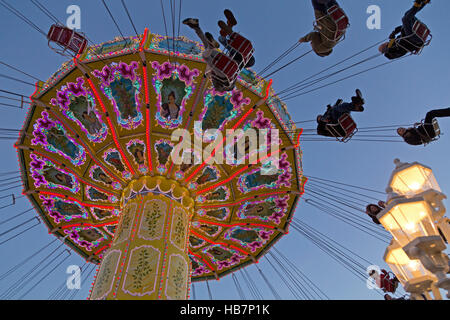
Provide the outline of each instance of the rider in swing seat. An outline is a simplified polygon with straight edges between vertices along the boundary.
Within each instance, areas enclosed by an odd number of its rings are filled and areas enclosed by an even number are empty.
[[[389,35],[390,41],[382,44],[379,48],[380,53],[384,54],[386,58],[391,60],[399,58],[411,52],[413,53],[419,51],[425,44],[424,40],[415,34],[413,28],[418,19],[416,18],[416,14],[424,8],[431,0],[415,0],[413,7],[406,12],[402,20],[402,25],[398,27]],[[397,38],[396,37],[397,34],[401,34]]]
[[[345,114],[349,114],[353,111],[358,112],[363,112],[365,102],[359,89],[356,90],[356,95],[351,98],[352,102],[349,103],[343,102],[340,100],[333,106],[328,105],[327,110],[325,114],[317,116],[317,121],[318,125],[317,130],[317,134],[323,136],[331,136],[336,137],[327,128],[328,125],[332,125],[337,124],[341,116]],[[342,128],[338,129],[339,135],[343,137],[347,135]]]
[[[321,30],[316,30],[299,39],[300,43],[310,42],[313,50],[318,56],[323,57],[329,56],[341,38],[341,36],[336,40],[337,24],[329,14],[328,10],[334,6],[340,7],[336,1],[337,0],[312,0],[312,3],[316,19]]]
[[[242,55],[230,46],[230,40],[234,33],[232,27],[238,23],[230,10],[225,10],[225,15],[227,18],[227,23],[220,21],[218,23],[221,29],[222,40],[224,45],[229,52],[226,55],[218,50],[220,45],[209,32],[203,33],[202,29],[200,28],[198,19],[190,18],[185,19],[183,23],[193,29],[203,43],[205,48],[202,55],[207,64],[206,74],[209,74],[214,87],[217,91],[222,92],[230,91],[234,89],[237,75],[244,66],[241,64],[244,58]],[[240,39],[245,41],[251,50],[248,57],[244,57],[248,59],[246,66],[254,65],[254,60],[252,55],[253,49],[250,42],[241,36]]]
[[[237,25],[237,21],[233,14],[229,9],[224,10],[224,14],[227,19],[227,23],[221,20],[217,22],[220,28],[220,35],[218,39],[220,43],[224,46],[225,49],[229,51],[234,60],[239,64],[241,63],[243,59],[242,55],[230,46],[231,36],[233,33],[233,26]],[[255,59],[252,55],[245,67],[246,68],[252,67],[255,63]]]
[[[412,145],[420,145],[425,144],[430,142],[436,138],[436,133],[435,129],[433,125],[433,119],[440,117],[450,117],[450,107],[445,109],[432,110],[427,113],[423,124],[422,124],[417,127],[405,128],[401,127],[397,129],[397,133],[402,137],[407,144]]]

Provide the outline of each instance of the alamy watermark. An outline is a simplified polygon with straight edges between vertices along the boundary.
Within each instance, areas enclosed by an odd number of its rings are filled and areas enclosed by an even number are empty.
[[[66,13],[70,15],[69,16],[66,21],[66,26],[72,30],[77,29],[81,29],[81,10],[79,6],[77,5],[69,5],[66,10]]]
[[[69,275],[66,281],[66,285],[67,289],[72,290],[80,290],[81,286],[81,269],[79,266],[75,265],[69,265],[66,270],[66,273],[69,274]]]

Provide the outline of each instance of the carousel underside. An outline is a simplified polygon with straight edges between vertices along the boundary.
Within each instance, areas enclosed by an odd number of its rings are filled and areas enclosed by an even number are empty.
[[[255,262],[286,233],[304,185],[298,134],[283,102],[275,96],[269,82],[247,69],[242,71],[233,92],[217,93],[204,73],[206,66],[201,57],[203,46],[186,38],[173,39],[146,32],[142,36],[113,41],[89,48],[84,54],[66,63],[45,83],[38,83],[21,137],[16,145],[22,172],[24,190],[52,234],[65,239],[65,243],[88,261],[99,264],[107,254],[109,273],[135,274],[126,286],[131,294],[139,295],[149,289],[139,285],[139,281],[154,276],[173,272],[176,285],[176,266],[186,269],[192,281],[216,279]],[[207,163],[203,152],[208,146],[222,144],[224,154],[227,147],[218,133],[202,135],[207,129],[216,129],[224,135],[227,129],[241,129],[245,133],[249,128],[279,130],[279,168],[274,174],[262,174],[264,164],[232,163]],[[179,147],[172,134],[177,129],[185,129],[200,142],[182,152],[190,161],[177,165],[172,157]],[[104,279],[106,291],[116,286],[112,277]],[[246,159],[259,149],[253,148],[240,157]]]

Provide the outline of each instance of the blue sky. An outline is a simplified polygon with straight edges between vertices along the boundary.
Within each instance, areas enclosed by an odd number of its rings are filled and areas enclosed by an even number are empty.
[[[288,108],[295,121],[311,120],[324,111],[326,105],[340,98],[348,100],[357,88],[361,88],[366,100],[365,112],[353,115],[360,127],[383,126],[416,122],[423,119],[428,110],[450,106],[449,74],[450,66],[448,55],[450,51],[448,17],[441,13],[450,11],[450,1],[435,0],[417,15],[432,30],[433,40],[420,56],[413,56],[337,84],[287,101]],[[450,136],[444,133],[440,140],[426,147],[415,147],[400,143],[389,143],[352,141],[346,144],[334,142],[303,142],[303,162],[305,174],[383,191],[393,167],[393,159],[397,157],[404,161],[418,161],[432,167],[444,193],[450,191],[450,172],[448,168]],[[217,20],[223,19],[223,9],[229,8],[233,10],[238,20],[237,30],[252,40],[255,48],[256,71],[260,70],[312,29],[313,11],[310,1],[226,0],[217,1],[203,0],[183,0],[182,5],[182,17],[198,17],[203,29],[218,34]],[[311,54],[274,75],[273,87],[279,91],[387,37],[396,26],[400,25],[403,13],[412,6],[413,0],[340,0],[340,4],[348,14],[351,24],[345,41],[337,46],[331,56],[322,59]],[[367,289],[366,285],[297,233],[292,231],[276,245],[287,256],[332,299],[380,299],[382,295]],[[41,79],[47,79],[65,59],[50,50],[44,37],[1,7],[0,20],[1,60],[19,68]],[[384,265],[382,258],[386,245],[310,207],[302,201],[296,210],[297,217],[376,264]],[[81,7],[81,29],[95,42],[108,41],[119,34],[100,1],[42,0],[47,8],[62,21],[67,19],[66,8],[73,3]],[[44,226],[40,226],[1,247],[0,274],[53,239]],[[148,27],[152,33],[166,34],[159,1],[127,0],[128,7],[139,32]],[[84,261],[73,253],[70,258],[25,298],[46,299],[52,291],[66,280],[65,268],[70,264],[82,265]],[[52,22],[28,1],[10,2],[46,32]],[[18,167],[16,154],[11,141],[0,141],[2,156],[0,160],[1,172],[15,171]],[[228,277],[217,282],[210,282],[214,299],[238,299],[232,279]],[[3,108],[0,123],[1,128],[21,128],[27,111]],[[134,35],[133,30],[119,1],[107,1],[125,35]],[[366,10],[369,5],[378,5],[381,9],[381,30],[369,30],[366,26],[367,15]],[[33,92],[32,87],[1,78],[0,88],[29,95]],[[30,207],[27,199],[19,199],[17,205],[0,211],[0,221]],[[265,298],[273,298],[252,265],[249,269]],[[197,298],[208,299],[206,286],[202,283],[196,285]],[[84,300],[90,288],[89,280],[75,297]],[[310,49],[302,44],[283,63]],[[283,298],[292,298],[286,288],[277,282],[277,290]],[[440,121],[443,133],[450,132],[450,118]],[[193,31],[181,25],[181,34],[196,40]],[[23,78],[18,74],[0,65],[0,73]],[[384,62],[385,57],[380,57],[356,70]],[[258,266],[272,276],[272,271],[263,260]],[[166,0],[166,19],[170,21],[169,1]],[[16,274],[22,274],[31,268],[31,263]],[[362,58],[375,54],[377,49],[373,49]],[[31,217],[31,213],[17,220],[23,221]],[[11,277],[4,287],[16,280]],[[304,128],[314,128],[310,122]]]

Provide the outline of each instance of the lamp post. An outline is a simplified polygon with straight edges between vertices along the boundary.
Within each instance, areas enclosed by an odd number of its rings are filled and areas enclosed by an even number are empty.
[[[421,294],[425,293],[426,297],[429,299],[428,291],[433,291],[435,299],[442,299],[439,292],[436,288],[434,284],[437,280],[435,276],[424,267],[420,260],[411,260],[398,243],[393,239],[391,243],[386,250],[384,256],[385,261],[401,283],[405,290],[411,294],[411,298],[415,300],[423,299]]]
[[[448,238],[448,218],[444,217],[446,209],[442,202],[446,197],[441,191],[431,169],[419,163],[402,163],[397,159],[393,162],[397,165],[392,174],[386,191],[388,194],[387,205],[385,209],[379,213],[377,217],[386,230],[392,234],[395,244],[405,255],[404,257],[397,250],[395,256],[404,263],[406,256],[412,261],[417,261],[435,276],[437,286],[447,291],[447,297],[450,298],[450,278],[445,277],[449,269],[449,260],[447,255],[442,252],[447,248],[443,238]],[[394,273],[400,272],[404,269],[397,266],[406,264],[397,264],[391,263]],[[394,258],[392,251],[387,251],[385,258],[392,262]],[[415,278],[406,278],[405,284]],[[424,284],[417,288],[423,288]]]

